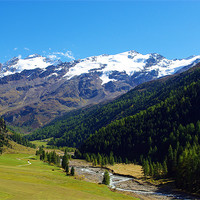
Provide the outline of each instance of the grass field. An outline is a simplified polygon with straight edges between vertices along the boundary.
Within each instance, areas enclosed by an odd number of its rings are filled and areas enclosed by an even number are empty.
[[[34,155],[26,154],[4,154],[0,156],[0,199],[2,200],[6,199],[21,200],[21,199],[26,200],[26,199],[33,200],[74,200],[84,199],[91,200],[116,200],[135,199],[132,197],[128,196],[114,192],[112,192],[104,185],[100,185],[92,183],[87,182],[82,180],[77,180],[72,177],[68,177],[57,167],[51,166],[38,160],[36,160]],[[32,163],[28,165],[28,159]]]
[[[130,175],[134,177],[139,179],[144,177],[143,170],[142,171],[142,166],[140,165],[131,164],[127,164],[119,163],[121,164],[116,164],[112,166],[113,165],[110,165],[107,167],[111,169],[116,173],[124,175]]]
[[[38,147],[41,146],[47,147],[48,145],[47,146],[48,141],[52,138],[47,138],[49,139],[41,140],[35,140],[30,142],[34,144]]]
[[[22,146],[24,145],[17,144],[17,143],[13,141],[9,141],[9,142],[12,147],[12,148],[4,146],[3,151],[3,153],[11,154],[18,153],[16,154],[20,153],[31,154],[35,154],[35,149],[28,147]]]

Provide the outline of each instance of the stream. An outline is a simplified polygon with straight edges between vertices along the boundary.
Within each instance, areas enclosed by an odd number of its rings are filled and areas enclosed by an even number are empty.
[[[191,200],[189,199],[195,200],[200,199],[200,198],[194,197],[181,192],[182,193],[168,191],[152,185],[140,183],[136,180],[133,178],[128,177],[119,175],[115,175],[109,172],[110,176],[110,183],[109,187],[116,190],[121,191],[134,193],[140,196],[141,195],[148,198],[145,199],[165,199],[167,200],[178,199]],[[86,166],[88,167],[82,166],[74,166],[75,168],[76,173],[81,176],[84,176],[85,179],[91,182],[102,183],[103,177],[104,172],[105,170],[101,168],[92,167]]]

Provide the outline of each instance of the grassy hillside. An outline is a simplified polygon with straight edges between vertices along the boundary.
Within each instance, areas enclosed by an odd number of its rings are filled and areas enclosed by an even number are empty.
[[[103,185],[99,185],[79,180],[77,180],[72,177],[68,177],[57,167],[51,166],[38,160],[35,160],[35,155],[25,154],[3,154],[0,158],[0,200],[9,199],[17,200],[26,199],[44,199],[42,200],[49,199],[47,200],[64,199],[75,200],[80,199],[111,200],[130,199],[134,199],[134,198],[117,193],[111,192],[107,187]],[[31,164],[28,164],[28,160],[29,160]]]
[[[37,146],[37,147],[42,146],[47,147],[48,145],[47,144],[51,138],[47,138],[49,139],[39,140],[35,140],[31,142],[33,144]]]
[[[21,145],[13,141],[9,140],[9,145],[10,143],[9,147],[5,146],[3,148],[3,153],[6,154],[4,153],[9,154],[17,154],[19,153],[24,154],[22,153],[28,154],[26,153],[31,154],[35,154],[35,149]]]
[[[35,148],[35,145],[31,143],[21,135],[11,131],[7,129],[5,122],[3,118],[0,118],[0,154],[3,153],[8,152],[12,152],[17,153],[18,151],[23,152],[25,150],[29,149],[30,152],[32,147]],[[27,147],[31,147],[31,148],[25,148]]]
[[[73,178],[75,177],[66,176],[66,174],[63,170],[58,167],[50,165],[37,159],[35,155],[35,149],[28,147],[26,147],[9,139],[15,139],[17,142],[22,143],[29,144],[20,135],[11,133],[12,132],[7,131],[3,118],[0,121],[1,151],[4,154],[0,154],[0,199],[2,200],[6,199],[15,200],[27,199],[36,200],[43,199],[41,200],[49,199],[47,200],[64,199],[74,200],[81,199],[94,199],[98,200],[103,199],[107,200],[134,199],[134,198],[110,191],[109,188],[104,185],[100,185]]]

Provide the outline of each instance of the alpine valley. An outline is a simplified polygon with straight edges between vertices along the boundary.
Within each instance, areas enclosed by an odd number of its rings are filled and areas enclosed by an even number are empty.
[[[165,76],[179,73],[185,71],[200,62],[200,56],[194,56],[184,59],[169,60],[159,54],[155,53],[143,55],[135,51],[130,51],[114,55],[106,55],[94,56],[69,62],[63,62],[59,60],[54,60],[35,54],[23,59],[16,57],[0,65],[0,115],[4,117],[5,121],[10,125],[16,127],[20,127],[21,131],[27,133],[45,125],[55,119],[72,110],[112,100],[134,88],[138,85],[142,83],[160,78]]]

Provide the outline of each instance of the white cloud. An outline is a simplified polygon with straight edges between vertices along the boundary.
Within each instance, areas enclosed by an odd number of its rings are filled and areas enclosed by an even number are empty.
[[[12,49],[15,51],[18,50],[17,46],[16,48]]]
[[[30,51],[30,49],[25,47],[24,50],[29,51]]]
[[[69,58],[73,60],[75,59],[71,51],[67,51],[64,55],[64,56]]]
[[[62,52],[53,52],[53,55],[60,55],[70,59],[73,60],[75,59],[71,51],[68,51],[64,53]]]
[[[55,55],[48,55],[48,59],[49,58],[53,60],[57,60],[61,58]]]

